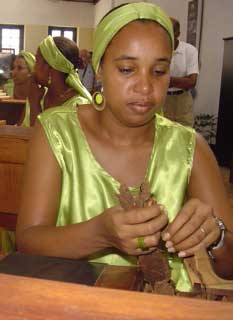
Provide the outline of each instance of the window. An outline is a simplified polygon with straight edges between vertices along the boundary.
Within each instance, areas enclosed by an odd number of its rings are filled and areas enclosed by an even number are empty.
[[[52,36],[53,37],[59,36],[63,36],[69,39],[74,41],[75,43],[77,40],[77,30],[76,28],[66,27],[61,27],[49,26],[48,29],[48,34]]]
[[[18,52],[23,49],[24,39],[24,26],[22,25],[6,25],[0,24],[0,51],[3,52],[10,52],[16,54],[20,53]]]

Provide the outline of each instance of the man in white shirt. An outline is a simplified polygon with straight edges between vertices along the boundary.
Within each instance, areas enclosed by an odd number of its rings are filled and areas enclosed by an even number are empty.
[[[198,52],[196,48],[192,45],[188,43],[178,40],[180,33],[180,26],[179,22],[175,18],[170,18],[173,24],[174,36],[174,51],[171,63],[170,70],[170,75],[171,75],[169,88],[167,94],[167,96],[164,107],[164,115],[168,118],[172,120],[180,123],[187,126],[193,126],[193,99],[190,90],[195,88],[197,77],[199,73],[198,60]]]
[[[82,64],[78,70],[78,73],[81,81],[83,85],[87,88],[90,93],[94,93],[93,92],[95,88],[95,74],[90,61],[90,54],[86,49],[82,49],[80,52],[80,57],[82,61]]]

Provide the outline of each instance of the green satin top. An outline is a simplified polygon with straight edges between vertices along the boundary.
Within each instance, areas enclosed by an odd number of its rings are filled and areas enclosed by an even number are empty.
[[[38,116],[40,122],[43,127],[48,140],[54,154],[62,171],[62,180],[61,197],[57,221],[57,226],[62,226],[70,224],[77,223],[90,219],[101,213],[106,209],[118,204],[118,200],[116,196],[119,192],[120,183],[113,178],[97,161],[94,156],[87,141],[78,119],[75,108],[68,108],[61,107],[49,109]],[[155,122],[155,141],[146,173],[145,180],[149,182],[151,191],[158,203],[165,205],[170,222],[172,221],[180,209],[184,201],[192,166],[195,142],[195,134],[194,130],[172,122],[160,115],[156,115]],[[177,290],[184,291],[191,291],[191,285],[186,271],[181,259],[174,255],[168,255],[168,259],[172,270],[172,278],[176,285]],[[104,263],[115,265],[126,265],[135,264],[137,261],[136,257],[128,256],[124,255],[113,249],[108,249],[89,257],[89,260]],[[136,193],[139,191],[139,187],[130,187],[131,192]]]
[[[64,102],[61,106],[71,107],[83,104],[88,104],[89,102],[88,100],[82,97],[78,94],[77,94]],[[26,99],[25,110],[25,114],[24,119],[21,125],[22,126],[26,127],[30,127],[30,104],[28,99]],[[40,105],[43,112],[44,109],[44,98],[47,92],[47,88],[45,91],[45,93],[40,103]]]

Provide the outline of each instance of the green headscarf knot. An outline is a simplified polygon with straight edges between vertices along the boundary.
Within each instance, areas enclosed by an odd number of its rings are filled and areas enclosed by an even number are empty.
[[[81,82],[77,72],[74,68],[74,66],[62,53],[57,47],[52,37],[48,36],[40,43],[39,48],[41,53],[43,57],[50,66],[56,70],[65,73],[69,75],[66,78],[65,83],[76,91],[83,97],[87,99],[87,103],[92,101],[92,97],[88,90],[85,88]]]
[[[150,3],[140,2],[138,3],[131,3],[120,7],[114,10],[101,20],[96,29],[94,35],[94,41],[92,62],[95,72],[99,71],[98,70],[101,59],[107,47],[112,39],[116,34],[119,30],[129,23],[135,20],[143,19],[152,20],[156,22],[162,26],[166,30],[170,37],[171,41],[172,49],[174,48],[174,38],[172,22],[165,12],[159,7]]]

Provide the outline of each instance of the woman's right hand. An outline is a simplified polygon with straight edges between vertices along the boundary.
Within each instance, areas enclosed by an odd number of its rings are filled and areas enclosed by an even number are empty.
[[[136,208],[126,211],[119,206],[116,206],[106,210],[101,216],[101,223],[104,237],[109,247],[114,247],[124,252],[129,255],[139,255],[151,252],[157,247],[161,236],[161,232],[168,223],[168,219],[161,206],[156,204],[150,205],[152,206],[141,208]],[[139,248],[137,238],[140,237],[144,237],[144,242],[147,250],[145,251]]]

